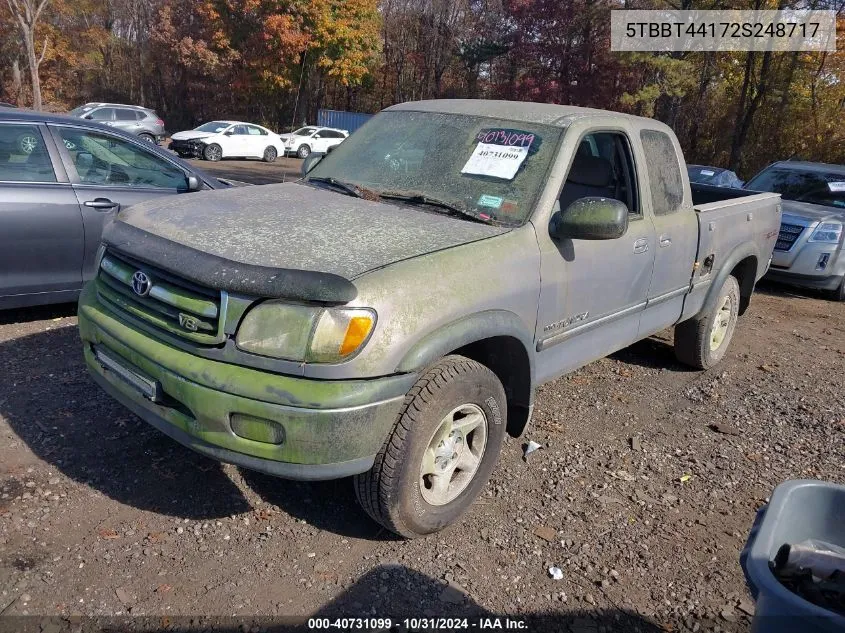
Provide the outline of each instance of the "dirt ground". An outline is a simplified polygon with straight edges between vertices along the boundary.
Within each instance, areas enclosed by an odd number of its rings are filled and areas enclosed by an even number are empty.
[[[217,162],[211,162],[203,160],[189,160],[188,162],[212,175],[253,184],[268,184],[296,180],[301,177],[301,170],[302,160],[295,158],[278,158],[274,163],[266,163],[257,160],[237,159],[228,159]]]
[[[398,540],[371,522],[357,506],[350,481],[292,483],[217,463],[183,448],[134,417],[96,387],[84,369],[73,306],[0,313],[0,615],[119,616],[370,616],[386,617],[503,614],[533,617],[537,630],[577,631],[746,631],[753,608],[737,559],[756,513],[778,483],[795,477],[845,481],[845,307],[817,296],[764,285],[739,323],[729,354],[720,366],[707,372],[691,371],[675,362],[668,331],[540,388],[533,424],[523,439],[507,441],[488,489],[463,521],[441,534],[412,542]],[[215,173],[275,168],[274,178],[283,166],[214,164]],[[523,459],[523,443],[536,440],[544,447]],[[564,577],[554,581],[546,570],[556,564]]]

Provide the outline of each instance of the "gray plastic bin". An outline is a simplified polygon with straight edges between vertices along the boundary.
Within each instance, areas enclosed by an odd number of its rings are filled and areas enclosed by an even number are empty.
[[[747,542],[740,556],[740,562],[750,590],[756,601],[756,611],[751,630],[755,633],[841,633],[845,632],[845,618],[839,615],[808,602],[782,585],[770,570],[769,561],[773,560],[779,547],[785,543],[796,543],[809,539],[817,539],[845,547],[845,486],[811,480],[797,480],[783,483],[776,488],[768,505],[759,510]]]

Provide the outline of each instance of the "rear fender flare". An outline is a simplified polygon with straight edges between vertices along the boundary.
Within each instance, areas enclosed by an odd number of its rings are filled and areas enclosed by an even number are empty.
[[[727,278],[739,263],[748,257],[755,257],[757,260],[757,270],[755,271],[753,283],[751,284],[752,288],[756,282],[760,267],[761,258],[758,250],[753,243],[743,243],[736,247],[724,261],[724,263],[720,266],[717,274],[710,286],[701,310],[694,318],[700,318],[704,315],[708,314],[715,306],[721,289]]]

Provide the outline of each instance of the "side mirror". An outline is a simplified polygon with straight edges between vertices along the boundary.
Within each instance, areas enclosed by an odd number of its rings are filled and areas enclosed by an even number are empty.
[[[187,191],[192,192],[197,191],[201,189],[201,185],[200,181],[198,177],[194,175],[187,175]]]
[[[230,136],[234,135],[234,131],[230,130],[225,132],[224,133],[225,136]]]
[[[600,197],[586,197],[575,200],[566,209],[553,214],[548,231],[553,239],[573,239],[596,240],[617,239],[627,232],[629,211],[626,205],[618,200]]]
[[[83,118],[87,120],[91,120],[93,119],[93,115],[91,114],[89,114],[83,117]]]
[[[311,153],[304,159],[302,164],[301,171],[303,177],[309,173],[324,157],[324,154],[318,153]]]

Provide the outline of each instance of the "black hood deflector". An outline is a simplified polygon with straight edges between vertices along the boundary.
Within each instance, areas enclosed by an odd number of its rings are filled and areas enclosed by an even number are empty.
[[[268,267],[232,261],[167,239],[117,220],[105,227],[102,240],[109,247],[138,260],[170,271],[198,284],[216,289],[262,297],[321,302],[331,304],[342,304],[354,300],[358,291],[352,282],[334,273]]]

